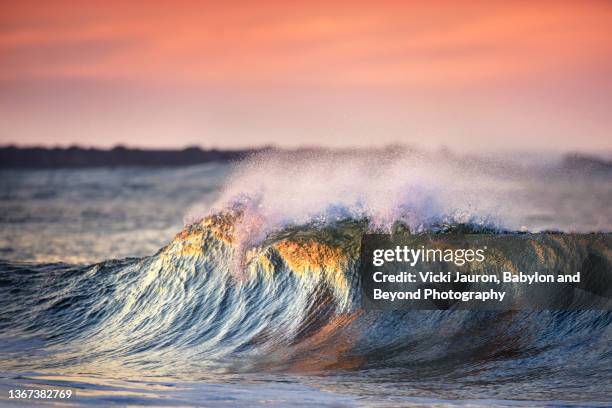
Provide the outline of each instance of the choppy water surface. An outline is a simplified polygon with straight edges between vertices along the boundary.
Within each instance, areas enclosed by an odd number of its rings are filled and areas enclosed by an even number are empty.
[[[551,163],[509,164],[425,157],[395,156],[383,161],[377,156],[356,157],[270,157],[255,159],[235,169],[223,164],[174,169],[116,169],[32,171],[4,171],[1,178],[0,263],[0,404],[20,404],[7,398],[9,388],[71,388],[77,396],[65,403],[92,405],[255,405],[352,406],[357,405],[606,406],[612,403],[612,313],[599,311],[567,312],[480,312],[458,311],[363,312],[360,308],[356,270],[360,236],[365,232],[389,230],[400,222],[415,232],[434,230],[450,234],[458,224],[477,231],[515,230],[612,231],[612,179],[608,173],[560,172]]]
[[[129,168],[58,170],[0,170],[0,258],[21,261],[87,263],[98,262],[106,259],[150,255],[166,243],[182,228],[185,215],[200,208],[207,208],[218,197],[221,186],[229,171],[229,166],[213,164],[182,168]]]

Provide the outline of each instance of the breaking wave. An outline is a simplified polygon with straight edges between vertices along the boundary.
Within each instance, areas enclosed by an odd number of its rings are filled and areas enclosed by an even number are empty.
[[[433,231],[440,233],[473,232],[498,233],[508,228],[496,220],[494,197],[487,196],[486,177],[475,183],[476,170],[459,172],[448,164],[398,161],[383,165],[377,157],[362,157],[338,166],[338,161],[288,157],[252,161],[236,174],[213,212],[193,220],[169,245],[151,257],[108,261],[89,266],[49,264],[0,263],[0,320],[2,371],[17,371],[136,372],[191,379],[197,373],[283,372],[365,376],[380,382],[414,382],[422,385],[439,378],[450,384],[448,390],[439,389],[444,398],[478,387],[481,381],[500,384],[496,397],[543,399],[548,394],[565,399],[606,400],[611,395],[610,382],[612,313],[603,311],[563,312],[482,312],[470,311],[366,312],[360,309],[360,293],[357,272],[359,246],[363,233],[404,229],[414,233]],[[508,381],[528,383],[518,391],[503,387]],[[572,390],[587,390],[590,395],[575,395]]]

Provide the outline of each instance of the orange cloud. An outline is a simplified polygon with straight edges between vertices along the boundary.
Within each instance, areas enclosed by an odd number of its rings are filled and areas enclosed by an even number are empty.
[[[438,87],[535,77],[547,72],[574,71],[612,62],[612,8],[607,2],[504,2],[435,2],[431,3],[383,1],[335,2],[222,2],[170,1],[86,2],[41,2],[4,3],[0,31],[0,78],[5,80],[58,77],[104,78],[162,82],[262,84],[295,84],[328,86],[413,85]]]

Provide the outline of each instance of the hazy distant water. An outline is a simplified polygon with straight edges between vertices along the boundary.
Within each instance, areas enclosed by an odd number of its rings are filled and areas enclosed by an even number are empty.
[[[182,229],[185,217],[189,212],[208,207],[218,196],[222,184],[231,167],[222,163],[181,168],[159,168],[137,167],[64,170],[0,170],[0,259],[40,262],[90,263],[107,259],[152,255]]]
[[[303,233],[325,242],[350,235],[342,224],[331,238],[312,226],[311,222],[333,225],[338,220],[355,220],[364,215],[381,222],[402,218],[415,230],[426,229],[434,223],[468,223],[511,230],[612,231],[612,177],[575,174],[569,177],[537,168],[463,168],[438,171],[445,163],[413,167],[400,161],[395,167],[375,175],[378,164],[291,161],[255,162],[239,169],[223,163],[179,168],[138,168],[0,171],[0,405],[20,404],[6,399],[9,388],[72,388],[79,398],[68,402],[88,405],[271,406],[609,406],[612,400],[612,316],[611,312],[557,313],[422,312],[360,313],[350,285],[343,291],[306,275],[306,283],[296,279],[276,258],[274,280],[256,279],[244,285],[232,280],[233,256],[220,238],[186,234],[165,252],[154,255],[183,229],[185,217],[196,219],[230,198],[244,205],[246,215],[241,224],[221,225],[227,235],[242,227],[241,237],[256,243],[260,232],[278,230],[280,239]],[[285,230],[293,222],[301,227]]]

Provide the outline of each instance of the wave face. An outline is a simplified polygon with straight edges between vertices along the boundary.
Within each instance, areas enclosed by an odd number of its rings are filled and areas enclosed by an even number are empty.
[[[115,378],[170,378],[188,381],[217,379],[225,375],[282,380],[291,376],[323,389],[375,398],[420,396],[448,400],[472,399],[574,402],[579,405],[612,401],[612,313],[607,311],[549,312],[407,311],[381,312],[360,310],[357,268],[360,239],[365,232],[387,232],[397,228],[443,233],[507,231],[508,225],[498,221],[484,182],[467,189],[471,179],[450,166],[436,165],[436,169],[415,168],[406,178],[407,165],[392,165],[363,175],[365,157],[336,172],[330,164],[321,167],[287,158],[262,166],[252,163],[236,174],[211,213],[195,220],[153,256],[103,262],[88,266],[0,262],[0,371],[4,373],[61,373],[65,375],[98,374]]]
[[[610,396],[611,338],[611,312],[489,312],[449,311],[365,312],[359,309],[357,263],[360,235],[372,228],[367,220],[349,220],[287,228],[270,235],[255,246],[245,247],[237,241],[237,227],[245,214],[240,208],[207,217],[183,230],[168,246],[149,258],[105,262],[88,267],[52,265],[3,264],[1,268],[0,330],[3,334],[3,371],[82,371],[116,370],[188,378],[198,373],[282,373],[341,375],[350,378],[372,378],[364,387],[383,387],[407,383],[426,388],[442,380],[446,385],[437,397],[461,397],[493,383],[497,398],[540,400],[547,393],[561,400],[605,401]],[[482,227],[468,226],[476,232]]]

